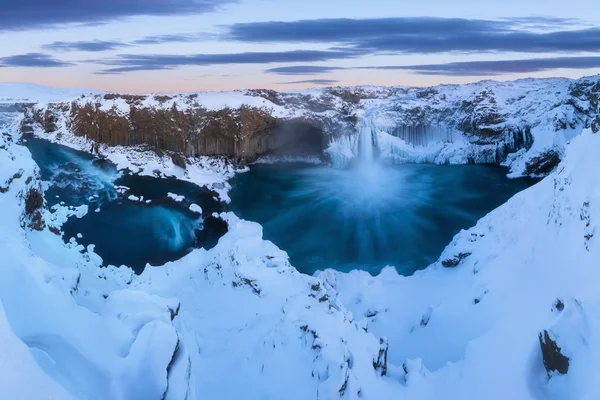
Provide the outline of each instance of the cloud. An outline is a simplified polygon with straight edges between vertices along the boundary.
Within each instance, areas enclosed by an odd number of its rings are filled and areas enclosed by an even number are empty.
[[[297,84],[306,84],[304,83],[319,85],[326,85],[330,86],[335,84],[339,82],[337,80],[323,79],[310,79],[308,80],[304,80],[285,82],[279,82],[278,84],[284,85]]]
[[[401,17],[397,18],[363,19],[329,19],[303,20],[287,22],[269,22],[241,23],[230,25],[222,37],[231,40],[255,43],[323,43],[376,53],[424,54],[442,52],[557,52],[600,51],[600,30],[596,27],[581,29],[576,20],[546,17],[538,17],[492,20],[422,17]]]
[[[183,34],[171,34],[159,35],[147,36],[141,39],[136,40],[132,43],[139,45],[171,43],[186,43],[197,42],[203,40],[218,40],[218,37],[212,34],[206,33],[187,33]]]
[[[265,70],[266,73],[270,73],[282,75],[310,75],[326,73],[337,70],[342,69],[341,67],[321,66],[310,66],[303,65],[299,66],[289,66],[273,68]]]
[[[0,58],[0,67],[37,67],[41,68],[58,67],[64,67],[73,66],[74,64],[58,60],[49,55],[41,53],[26,53],[28,54],[17,55]]]
[[[46,50],[63,51],[71,51],[94,52],[99,52],[113,50],[129,46],[128,44],[116,41],[107,41],[96,40],[92,41],[84,41],[68,42],[60,41],[47,44],[41,47]]]
[[[305,62],[317,62],[359,57],[363,52],[352,50],[343,51],[335,50],[292,50],[294,51],[270,52],[256,52],[213,54],[181,55],[147,55],[125,54],[110,59],[90,60],[92,62],[112,67],[100,72],[104,74],[111,73],[124,73],[136,71],[165,70],[188,66],[204,66],[230,64],[259,64]]]
[[[0,15],[0,30],[18,30],[52,26],[68,23],[101,23],[113,20],[137,16],[163,16],[186,15],[210,12],[216,10],[220,5],[237,1],[234,0],[85,0],[3,0]]]
[[[572,69],[585,69],[600,68],[600,56],[591,56],[589,57],[563,57],[516,60],[486,61],[455,62],[451,63],[401,66],[386,66],[364,67],[360,69],[403,70],[408,70],[421,75],[464,76],[491,76],[515,73],[530,73],[539,72],[563,68]]]

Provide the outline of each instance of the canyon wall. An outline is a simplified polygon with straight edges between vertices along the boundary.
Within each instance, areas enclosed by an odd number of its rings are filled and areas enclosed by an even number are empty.
[[[221,155],[237,161],[248,162],[265,155],[292,156],[328,156],[334,164],[343,166],[358,156],[358,133],[366,118],[374,131],[373,144],[380,156],[390,162],[483,163],[504,164],[513,167],[515,175],[543,175],[550,165],[556,165],[567,142],[585,129],[600,130],[600,77],[578,80],[550,79],[497,82],[486,81],[467,85],[444,85],[431,88],[379,87],[329,88],[286,93],[269,90],[249,90],[224,93],[206,93],[159,95],[85,94],[71,102],[30,105],[23,126],[24,131],[64,132],[109,145],[146,146],[158,152],[173,152],[186,156]]]

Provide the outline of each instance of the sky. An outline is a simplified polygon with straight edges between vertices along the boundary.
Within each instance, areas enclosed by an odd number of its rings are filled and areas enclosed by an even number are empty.
[[[0,82],[28,82],[51,86],[74,87],[134,93],[229,90],[251,88],[287,90],[324,86],[385,85],[429,86],[444,83],[463,83],[487,79],[506,80],[529,77],[578,77],[600,73],[600,11],[596,0],[418,0],[102,0],[0,0]]]

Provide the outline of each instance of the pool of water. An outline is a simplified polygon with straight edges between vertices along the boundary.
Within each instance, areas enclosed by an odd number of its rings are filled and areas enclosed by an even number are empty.
[[[376,275],[386,265],[394,265],[400,274],[409,275],[435,261],[457,232],[472,226],[483,216],[532,184],[531,180],[510,180],[505,177],[507,170],[490,166],[472,165],[451,166],[417,165],[382,166],[373,164],[342,170],[321,166],[281,165],[255,165],[246,173],[237,175],[232,181],[233,189],[231,194],[233,211],[245,219],[258,222],[264,227],[264,237],[288,252],[293,265],[302,272],[310,274],[328,268],[346,271],[361,269]]]
[[[65,241],[76,238],[77,242],[86,246],[92,244],[106,265],[127,265],[139,273],[145,268],[146,264],[160,265],[180,258],[196,247],[212,248],[226,231],[223,222],[206,216],[223,211],[224,207],[216,198],[215,193],[184,181],[120,173],[111,163],[88,154],[32,137],[26,137],[23,142],[31,152],[40,169],[45,188],[45,196],[50,207],[59,204],[74,206],[87,205],[90,211],[81,220],[72,216],[62,228]],[[202,216],[188,210],[191,203],[199,205],[203,210]],[[185,202],[179,203],[168,197],[169,193],[185,196]],[[131,195],[143,200],[130,200]]]
[[[289,253],[293,265],[302,272],[309,274],[328,268],[344,271],[362,269],[376,275],[385,265],[394,265],[401,274],[409,275],[435,261],[456,233],[472,226],[483,216],[532,184],[532,180],[510,180],[505,177],[506,170],[489,166],[452,166],[418,165],[383,166],[373,162],[343,169],[301,164],[257,165],[232,179],[231,205],[226,206],[218,201],[215,193],[183,181],[120,173],[111,163],[88,154],[28,136],[24,141],[40,167],[48,205],[88,205],[89,213],[81,219],[71,217],[63,227],[65,241],[75,238],[83,245],[93,244],[106,265],[126,265],[141,273],[147,264],[160,265],[180,258],[196,247],[212,248],[226,231],[224,223],[206,216],[226,210],[233,211],[242,218],[260,223],[264,229],[264,236]],[[188,210],[191,202],[203,207],[203,217]],[[183,195],[186,200],[181,204],[168,197],[168,193]],[[144,200],[130,199],[131,194]]]

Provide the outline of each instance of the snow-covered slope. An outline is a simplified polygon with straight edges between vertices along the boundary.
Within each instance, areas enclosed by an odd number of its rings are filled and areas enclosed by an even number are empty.
[[[181,260],[158,268],[149,268],[139,277],[126,267],[101,269],[99,259],[91,247],[86,249],[73,242],[67,245],[38,218],[40,213],[52,220],[39,197],[40,185],[38,170],[27,149],[17,144],[19,118],[13,113],[3,116],[3,134],[0,143],[0,251],[3,255],[0,285],[0,333],[5,343],[0,349],[0,397],[29,400],[74,398],[87,399],[263,399],[358,398],[359,394],[371,398],[391,397],[401,386],[398,381],[385,377],[387,343],[362,329],[342,306],[328,298],[319,279],[299,274],[289,263],[286,254],[261,238],[263,229],[257,224],[241,221],[231,214],[221,215],[229,224],[229,231],[212,251],[196,250]]]
[[[395,365],[406,364],[408,372],[408,386],[420,393],[430,393],[430,398],[471,399],[594,399],[600,397],[600,325],[599,259],[600,254],[600,176],[597,172],[600,152],[600,135],[588,131],[567,146],[566,159],[555,173],[533,187],[517,195],[506,204],[485,217],[473,228],[458,234],[437,263],[411,277],[401,277],[391,267],[375,278],[361,271],[343,275],[332,270],[319,274],[339,300],[358,319],[362,317],[371,332],[388,338],[390,345],[388,360]],[[538,336],[546,331],[568,361],[568,372],[545,371]],[[551,363],[549,355],[545,361]]]
[[[360,272],[345,274],[327,270],[314,278],[299,273],[290,265],[286,254],[262,238],[261,226],[224,214],[230,230],[212,251],[196,250],[179,261],[147,270],[138,277],[127,267],[100,269],[97,254],[74,243],[66,245],[43,224],[51,218],[38,195],[41,187],[37,168],[28,150],[18,144],[20,113],[0,114],[0,274],[0,398],[29,399],[317,399],[482,399],[595,399],[599,397],[600,293],[598,287],[600,199],[600,176],[597,172],[600,136],[587,129],[567,144],[564,159],[555,173],[482,219],[473,229],[459,233],[434,265],[410,277],[401,277],[390,267],[376,277]],[[365,113],[379,139],[386,133],[378,127],[387,112],[378,106],[379,112]],[[553,115],[539,115],[543,121],[556,121]],[[577,119],[567,119],[579,127],[588,124]],[[569,109],[564,104],[556,112]]]

